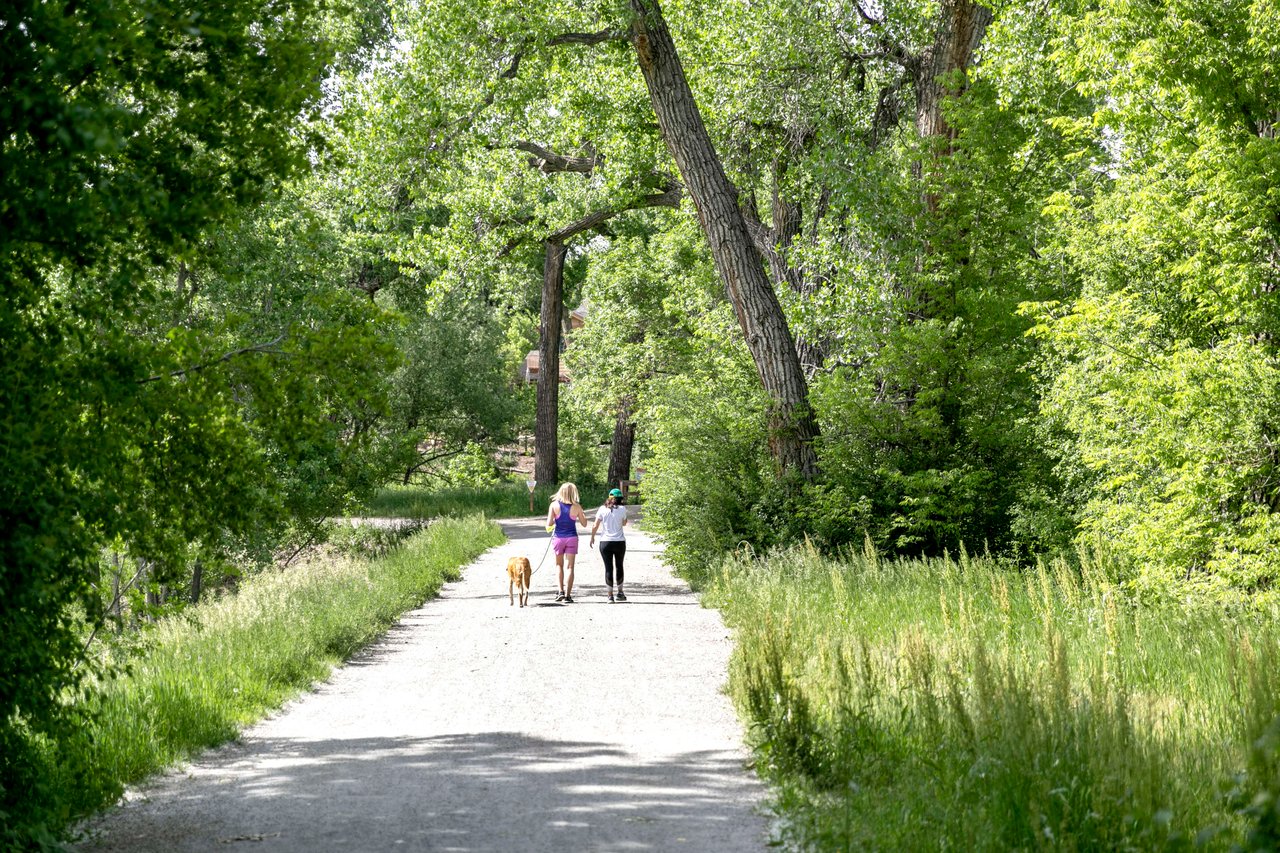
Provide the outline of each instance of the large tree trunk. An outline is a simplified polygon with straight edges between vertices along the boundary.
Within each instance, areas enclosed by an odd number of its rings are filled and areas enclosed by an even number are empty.
[[[702,119],[657,0],[630,0],[634,16],[630,34],[662,133],[698,211],[699,220],[772,407],[770,429],[770,450],[781,472],[812,480],[818,472],[813,442],[818,430],[808,403],[807,385],[789,328],[738,205],[737,191],[727,178]]]
[[[942,0],[938,27],[933,45],[920,58],[916,80],[916,130],[922,138],[954,138],[954,130],[946,123],[942,107],[944,101],[963,92],[965,72],[973,65],[977,50],[992,19],[992,11],[971,0]],[[959,78],[952,72],[961,72]],[[946,149],[939,154],[951,153]]]
[[[631,470],[635,431],[636,427],[631,418],[631,400],[624,400],[618,409],[610,452],[607,480],[611,487],[617,486],[620,481],[631,479]]]
[[[535,464],[534,477],[540,483],[551,485],[558,479],[558,410],[561,320],[563,305],[563,278],[565,258],[567,250],[564,242],[548,239],[545,244],[544,276],[541,305],[535,436]]]

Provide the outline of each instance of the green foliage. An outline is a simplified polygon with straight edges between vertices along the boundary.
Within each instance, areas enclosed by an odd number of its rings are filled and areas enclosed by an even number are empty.
[[[469,442],[462,452],[451,458],[441,474],[441,478],[447,486],[459,487],[482,488],[496,484],[501,479],[491,456],[477,443]]]
[[[708,307],[695,327],[693,344],[696,354],[681,374],[653,379],[647,392],[639,425],[648,439],[644,488],[647,524],[666,540],[665,557],[694,583],[700,584],[713,560],[742,543],[768,544],[776,540],[757,510],[773,484],[766,448],[766,404],[745,346],[729,337],[733,321],[725,305]]]
[[[32,766],[19,742],[61,737],[78,729],[79,717],[64,704],[83,673],[74,605],[91,615],[99,546],[122,535],[155,559],[170,557],[187,542],[245,528],[261,503],[262,455],[249,439],[226,387],[203,368],[223,355],[182,333],[168,336],[148,323],[161,298],[152,273],[188,254],[211,226],[264,195],[273,181],[304,169],[313,137],[298,121],[314,114],[329,50],[311,35],[320,12],[309,1],[267,10],[255,0],[202,6],[130,2],[26,3],[6,11],[0,34],[0,74],[5,81],[0,152],[0,466],[6,477],[0,536],[0,600],[4,600],[5,630],[0,642],[0,808],[34,837],[64,817],[31,779]]]
[[[1178,2],[1156,11],[1138,4],[1111,3],[1067,23],[1054,60],[1064,80],[1095,98],[1092,137],[1081,142],[1081,165],[1108,176],[1058,190],[1048,208],[1056,218],[1052,260],[1080,278],[1080,297],[1027,306],[1046,353],[1039,366],[1044,389],[1039,426],[1044,443],[1058,456],[1062,477],[1078,496],[1082,536],[1106,538],[1131,559],[1136,586],[1163,595],[1189,583],[1221,595],[1273,593],[1277,577],[1275,424],[1277,419],[1274,281],[1280,154],[1269,117],[1280,103],[1273,72],[1276,13],[1257,4]]]
[[[608,445],[614,425],[613,419],[598,412],[592,400],[583,405],[574,403],[582,400],[580,395],[574,394],[575,400],[567,400],[562,403],[559,415],[558,436],[559,480],[578,483],[603,482],[606,476]]]
[[[1269,716],[1227,733],[1218,686],[1182,694],[1167,685],[1204,675],[1171,663],[1174,630],[1197,638],[1260,716],[1272,712],[1242,635],[1274,638],[1268,616],[1186,614],[1168,601],[1206,595],[1244,612],[1275,600],[1279,540],[1276,266],[1280,236],[1277,51],[1280,15],[1268,2],[994,3],[975,67],[947,79],[946,133],[925,139],[912,124],[925,56],[955,5],[908,0],[868,4],[665,2],[708,131],[760,239],[760,251],[808,364],[822,475],[811,483],[779,482],[770,462],[767,402],[691,209],[627,211],[572,242],[565,272],[565,302],[590,307],[565,356],[575,381],[560,396],[562,474],[593,494],[617,414],[634,417],[649,521],[685,574],[702,585],[722,555],[802,542],[831,555],[868,542],[888,553],[939,556],[967,545],[1032,563],[1105,540],[1108,580],[1001,574],[990,564],[886,564],[869,555],[839,570],[796,557],[795,578],[764,577],[767,617],[747,631],[735,683],[800,834],[823,845],[1185,846],[1201,826],[1210,842],[1266,845],[1275,829]],[[211,9],[93,1],[20,5],[0,25],[0,288],[0,467],[7,479],[0,524],[0,804],[6,844],[34,844],[69,815],[62,787],[99,801],[116,785],[80,749],[84,641],[136,567],[113,627],[148,623],[205,588],[218,589],[323,536],[323,519],[354,510],[424,519],[470,507],[506,517],[529,513],[525,486],[502,482],[493,454],[532,424],[532,389],[515,384],[517,364],[536,343],[544,239],[589,214],[619,210],[669,186],[673,173],[633,51],[623,38],[589,46],[557,36],[626,30],[628,4],[475,2],[271,6],[240,0]],[[1172,785],[1168,804],[1150,778],[1223,779],[1235,770],[1212,741],[1258,745],[1227,806]],[[951,600],[1007,617],[1000,630],[969,615],[939,633],[915,630],[942,586]],[[877,624],[822,586],[844,572],[886,609]],[[152,692],[195,732],[203,707],[168,682]],[[348,552],[383,552],[397,534],[348,533],[329,543]],[[1213,704],[1204,730],[1158,703]],[[1078,626],[1064,600],[1095,615],[1110,648]],[[589,171],[560,170],[537,149],[592,160]],[[118,655],[150,641],[143,632],[115,638]],[[758,592],[731,578],[732,601],[756,602]],[[435,483],[377,490],[391,478]],[[1206,631],[1241,641],[1226,653]],[[540,515],[557,483],[533,496]]]
[[[750,723],[758,767],[775,785],[786,820],[783,841],[807,849],[1134,849],[1225,849],[1233,843],[1261,844],[1273,830],[1274,718],[1280,709],[1276,645],[1280,623],[1274,610],[1235,611],[1193,604],[1140,605],[1107,578],[1107,566],[1084,554],[1078,571],[1061,562],[1020,573],[993,559],[887,560],[870,548],[833,560],[806,548],[722,561],[709,594],[734,628],[737,644],[731,666],[731,690]],[[1234,778],[1236,793],[1221,797]]]
[[[1242,844],[1233,845],[1233,851],[1271,851],[1280,846],[1280,716],[1271,721],[1252,746],[1248,769],[1236,775],[1236,784],[1228,793],[1228,801],[1247,822],[1249,827]]]
[[[403,363],[389,379],[390,417],[379,428],[393,440],[400,469],[410,477],[446,466],[446,479],[461,486],[461,469],[454,470],[458,459],[484,459],[485,451],[511,441],[520,410],[520,397],[512,391],[511,366],[502,354],[502,329],[492,310],[477,299],[458,298],[441,305],[429,306],[419,287],[405,281],[392,294],[407,320],[396,339]],[[498,475],[491,460],[469,468],[475,484],[493,481]]]
[[[721,300],[720,285],[694,220],[682,214],[634,214],[618,221],[606,251],[593,258],[587,267],[582,292],[590,313],[584,326],[574,332],[566,357],[574,378],[570,398],[594,402],[600,415],[611,415],[619,400],[641,398],[649,382],[662,375],[679,372],[697,355],[690,326],[709,305]]]

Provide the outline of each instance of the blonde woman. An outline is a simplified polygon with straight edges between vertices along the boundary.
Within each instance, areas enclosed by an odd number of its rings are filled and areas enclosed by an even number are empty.
[[[573,603],[572,592],[574,577],[574,566],[578,549],[578,537],[577,524],[587,528],[588,522],[579,501],[579,494],[575,484],[568,482],[562,484],[549,507],[547,518],[547,527],[553,534],[553,544],[558,570],[559,591],[556,597],[556,602]],[[566,584],[565,563],[568,567]]]

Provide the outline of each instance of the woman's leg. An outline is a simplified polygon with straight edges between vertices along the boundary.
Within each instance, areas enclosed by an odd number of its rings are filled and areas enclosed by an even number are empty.
[[[565,588],[564,567],[564,553],[557,553],[555,558],[558,571],[558,585],[559,597],[563,597]]]
[[[613,578],[613,563],[611,551],[609,547],[610,543],[602,541],[600,544],[600,554],[604,564],[604,573],[606,585],[612,594]]]
[[[605,579],[610,602],[614,600],[613,587],[614,582],[613,578],[614,568],[614,554],[611,547],[612,542],[602,541],[600,545],[600,552],[604,563],[605,571]]]
[[[571,598],[574,580],[574,567],[576,558],[576,554],[572,553],[567,553],[565,557],[567,564],[567,582],[565,586],[565,594],[566,598]]]
[[[617,595],[619,600],[625,601],[626,597],[623,591],[624,575],[624,560],[626,548],[626,541],[616,542],[616,548],[614,555],[616,562],[615,575],[617,586]]]

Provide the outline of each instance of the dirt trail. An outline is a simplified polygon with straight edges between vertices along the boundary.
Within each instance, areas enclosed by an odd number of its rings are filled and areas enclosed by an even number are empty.
[[[766,821],[758,812],[764,789],[745,768],[740,724],[721,689],[731,643],[717,612],[701,609],[695,596],[661,564],[656,546],[643,532],[628,528],[627,603],[609,604],[604,593],[602,563],[584,535],[573,605],[554,604],[556,568],[550,554],[535,577],[529,608],[507,606],[506,558],[525,554],[537,565],[548,540],[540,520],[504,522],[509,542],[484,554],[435,600],[410,613],[380,641],[336,672],[329,681],[245,733],[242,739],[156,781],[89,826],[94,836],[76,849],[108,851],[202,851],[245,847],[256,851],[403,850],[480,851],[745,851],[765,848]]]

